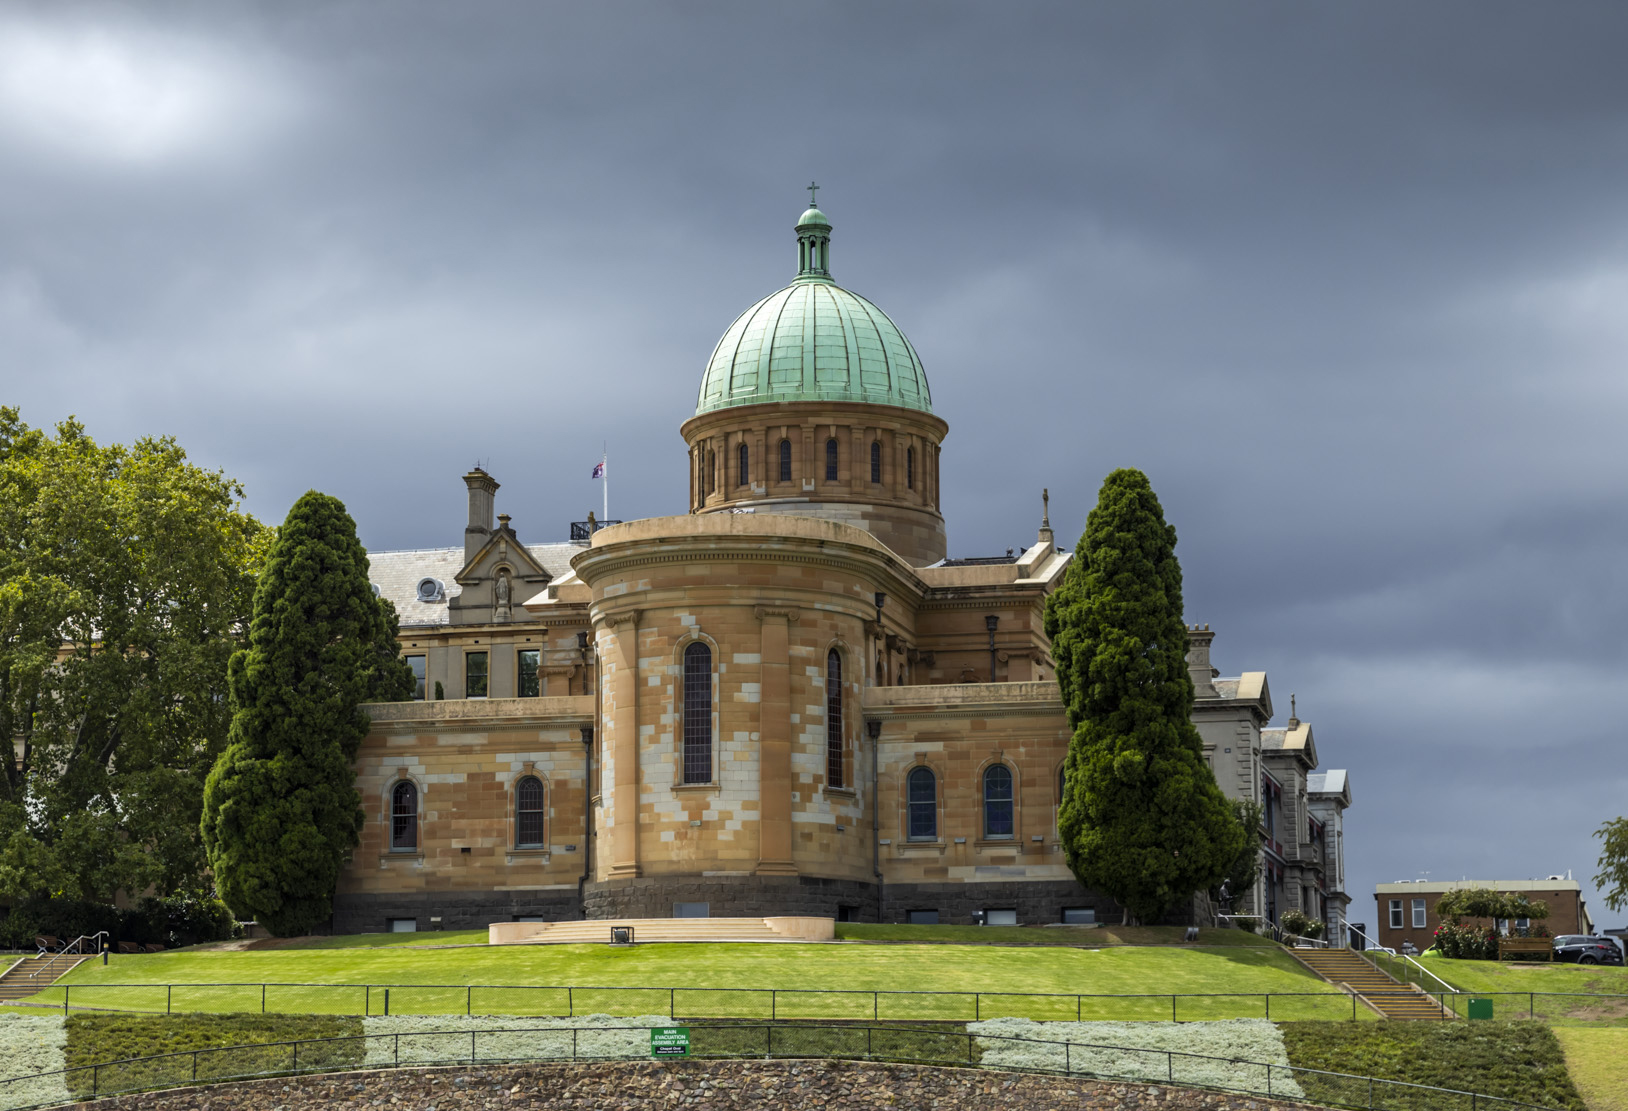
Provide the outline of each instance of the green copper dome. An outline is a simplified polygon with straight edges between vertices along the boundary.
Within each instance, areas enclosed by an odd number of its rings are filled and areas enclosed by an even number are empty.
[[[733,406],[790,401],[840,401],[896,406],[931,413],[931,400],[927,379],[919,355],[891,319],[871,302],[836,285],[829,276],[829,223],[819,210],[811,207],[798,221],[799,276],[791,285],[759,301],[734,321],[712,352],[699,392],[697,415]]]

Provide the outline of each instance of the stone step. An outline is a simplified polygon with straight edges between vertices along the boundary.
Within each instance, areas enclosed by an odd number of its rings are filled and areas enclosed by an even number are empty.
[[[494,923],[489,928],[489,944],[610,944],[613,928],[630,927],[636,943],[673,942],[814,942],[834,940],[834,919],[788,916],[760,918],[594,920],[544,923]]]

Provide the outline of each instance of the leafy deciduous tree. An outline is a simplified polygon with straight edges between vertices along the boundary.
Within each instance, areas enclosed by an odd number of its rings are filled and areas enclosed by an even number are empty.
[[[240,915],[250,915],[279,937],[305,933],[328,917],[343,855],[356,845],[362,818],[352,765],[369,724],[361,702],[409,698],[415,682],[409,666],[397,656],[397,619],[392,605],[374,597],[368,581],[367,560],[345,507],[335,498],[311,490],[294,504],[271,549],[255,595],[248,647],[230,658],[229,681],[233,714],[228,744],[206,783],[202,833],[223,899]]]
[[[1174,528],[1168,525],[1145,474],[1123,468],[1107,476],[1063,584],[1048,601],[1046,617],[1060,689],[1073,728],[1059,828],[1068,864],[1083,884],[1112,895],[1140,920],[1155,920],[1195,894],[1218,886],[1244,851],[1246,835],[1204,761],[1201,741],[1190,719],[1194,693],[1186,662],[1187,642]]]
[[[1628,818],[1620,817],[1606,822],[1594,835],[1604,842],[1598,864],[1601,871],[1594,879],[1595,885],[1607,889],[1603,899],[1611,909],[1620,911],[1628,907]]]
[[[172,438],[144,439],[131,446],[98,446],[72,418],[58,425],[53,436],[25,424],[16,408],[0,408],[0,734],[15,750],[0,776],[0,898],[12,905],[51,898],[109,905],[120,890],[133,894],[153,886],[159,895],[202,890],[205,860],[197,829],[204,778],[224,743],[230,719],[223,695],[229,657],[247,629],[256,569],[264,553],[269,531],[239,508],[241,486],[223,474],[196,467]]]

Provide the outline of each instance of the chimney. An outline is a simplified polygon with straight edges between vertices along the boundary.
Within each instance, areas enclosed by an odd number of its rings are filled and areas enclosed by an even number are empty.
[[[1187,657],[1188,668],[1194,688],[1196,698],[1214,698],[1217,693],[1213,683],[1214,677],[1219,674],[1210,664],[1210,648],[1215,634],[1206,623],[1203,627],[1195,625],[1188,628],[1189,650]]]
[[[463,477],[468,490],[468,524],[465,531],[465,559],[467,564],[485,545],[493,532],[493,515],[495,494],[500,485],[478,465]]]

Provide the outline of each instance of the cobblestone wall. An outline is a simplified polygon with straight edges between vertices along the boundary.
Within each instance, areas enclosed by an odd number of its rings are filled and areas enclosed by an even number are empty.
[[[1078,1111],[1294,1111],[1312,1106],[1158,1085],[1097,1082],[969,1069],[882,1065],[840,1061],[694,1062],[527,1066],[407,1070],[271,1080],[113,1098],[79,1105],[91,1111],[310,1111],[377,1106],[454,1111],[489,1111],[500,1108],[601,1109],[692,1108],[696,1111],[813,1107],[837,1109],[901,1109],[1046,1111],[1065,1106]]]

